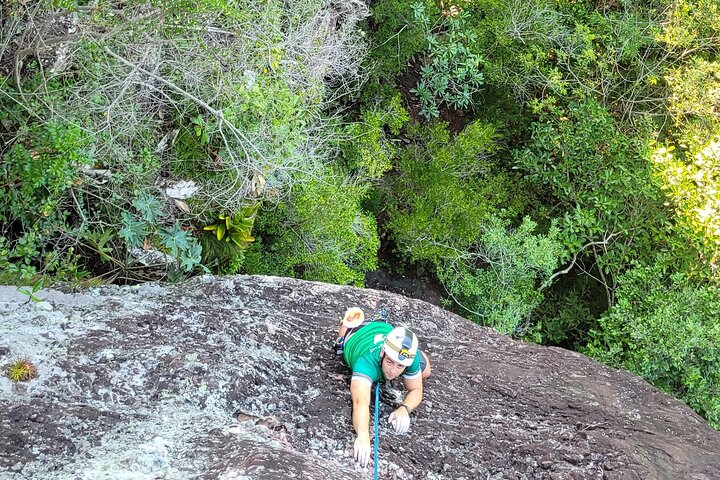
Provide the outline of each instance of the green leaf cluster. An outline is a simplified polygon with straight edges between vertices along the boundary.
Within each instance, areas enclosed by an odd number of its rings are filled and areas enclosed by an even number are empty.
[[[396,163],[396,174],[389,177],[383,191],[386,196],[388,221],[385,227],[391,234],[399,252],[408,260],[437,262],[455,248],[465,249],[477,239],[478,227],[488,214],[504,209],[508,217],[522,210],[524,201],[522,197],[512,195],[514,178],[495,166],[493,155],[499,150],[497,130],[493,125],[477,121],[467,126],[457,137],[451,138],[446,124],[438,123],[428,126],[415,125],[407,131],[414,141],[401,152]]]
[[[396,166],[396,174],[387,179],[387,185],[383,190],[386,200],[388,220],[385,226],[398,252],[409,262],[430,265],[456,307],[465,315],[506,334],[521,334],[527,327],[528,317],[541,300],[540,286],[548,278],[564,253],[557,228],[552,227],[545,234],[535,233],[537,225],[527,217],[514,229],[510,221],[526,208],[528,198],[518,194],[522,181],[502,170],[497,163],[500,138],[494,125],[475,120],[456,136],[451,137],[446,124],[438,123],[424,127],[414,124],[407,131],[415,141],[400,152]]]
[[[466,11],[450,16],[438,25],[431,25],[431,19],[425,12],[425,6],[421,3],[412,4],[414,21],[426,34],[427,49],[424,62],[420,69],[420,79],[416,87],[410,91],[418,97],[420,104],[420,114],[427,119],[439,117],[439,104],[443,102],[450,107],[457,110],[467,109],[473,105],[473,95],[478,92],[483,83],[484,77],[480,70],[484,59],[476,49],[477,39],[476,35],[472,30],[467,28],[469,15]]]
[[[647,145],[642,139],[628,136],[620,130],[611,114],[598,102],[588,100],[580,103],[571,103],[566,107],[540,113],[540,118],[531,126],[531,139],[525,147],[514,152],[515,165],[538,189],[546,189],[554,196],[558,216],[562,216],[561,228],[566,246],[571,254],[579,254],[587,243],[603,242],[599,251],[595,249],[593,255],[603,274],[618,275],[634,261],[653,262],[658,248],[664,248],[664,235],[667,222],[660,187],[652,173]]]
[[[82,170],[94,164],[91,136],[79,124],[53,115],[42,102],[35,100],[33,104],[39,113],[47,116],[46,122],[38,122],[7,96],[0,94],[0,252],[0,278],[6,283],[32,284],[37,281],[36,274],[55,275],[59,280],[85,276],[83,268],[78,265],[78,257],[72,247],[58,242],[58,236],[71,235],[84,224],[85,210],[79,201],[79,190],[83,182]],[[17,90],[8,86],[8,80],[0,77],[0,92],[16,94]],[[62,98],[54,91],[62,86],[58,83],[50,83],[54,99]],[[37,76],[31,76],[27,83],[31,88],[39,81]]]
[[[443,258],[438,266],[438,276],[451,297],[466,312],[468,317],[507,335],[522,335],[528,327],[529,316],[543,299],[539,286],[551,276],[563,254],[563,247],[558,238],[558,228],[552,227],[546,235],[534,233],[537,225],[526,216],[517,228],[511,228],[508,221],[491,216],[479,226],[479,236],[475,244],[464,251],[457,250]]]
[[[368,29],[372,32],[371,41],[371,49],[369,53],[368,60],[371,77],[370,84],[394,78],[398,74],[403,73],[414,56],[426,48],[425,31],[414,22],[412,6],[418,4],[417,0],[380,0],[372,4],[372,14],[368,20]],[[431,0],[424,0],[421,4],[433,23],[440,18],[440,12],[435,1]]]
[[[670,48],[679,50],[683,53],[698,49],[709,50],[716,48],[720,45],[720,26],[717,21],[720,16],[720,6],[715,0],[679,0],[672,3],[668,9],[666,22],[664,26],[661,38]]]
[[[263,248],[262,253],[251,247],[246,256],[246,267],[247,273],[291,276],[339,284],[364,285],[365,272],[376,269],[379,243],[375,219],[363,210],[361,205],[368,189],[343,180],[339,175],[327,174],[320,180],[309,181],[295,191],[289,199],[273,211],[262,214],[258,220],[256,235],[261,240],[254,245]]]
[[[621,276],[617,304],[600,319],[600,328],[590,333],[592,339],[585,349],[586,353],[609,365],[629,370],[656,386],[682,399],[710,422],[716,428],[720,428],[720,346],[720,292],[716,287],[694,283],[681,274],[665,275],[658,267],[638,267]]]
[[[400,96],[397,92],[393,92],[387,97],[382,97],[381,103],[377,101],[368,107],[362,109],[359,121],[347,125],[344,129],[344,137],[348,139],[341,144],[345,166],[356,175],[369,180],[377,180],[392,168],[392,163],[399,150],[392,136],[397,136],[410,118],[408,113],[404,107]],[[389,135],[384,131],[389,129]]]
[[[221,214],[217,217],[221,222],[204,227],[204,230],[212,232],[218,241],[233,242],[237,247],[244,248],[255,240],[251,235],[253,225],[261,203],[257,203],[244,208],[240,213],[235,215]]]
[[[698,256],[697,260],[683,271],[697,275],[701,278],[712,278],[717,276],[720,257],[720,196],[717,187],[720,182],[720,136],[717,136],[705,146],[696,150],[678,151],[672,145],[656,148],[652,157],[657,175],[662,181],[662,188],[675,210],[677,220],[673,225],[673,229],[679,237],[696,251]]]
[[[19,221],[28,228],[39,221],[50,223],[58,220],[62,221],[65,204],[70,198],[70,190],[80,182],[79,171],[83,166],[91,165],[94,160],[89,149],[91,139],[79,125],[56,120],[40,124],[27,125],[19,132],[21,136],[14,141],[12,145],[2,156],[3,167],[0,171],[0,182],[4,186],[0,191],[0,220],[7,222],[13,220]]]
[[[117,231],[118,236],[122,238],[128,248],[157,248],[175,258],[181,270],[187,273],[191,272],[201,263],[202,247],[187,228],[183,228],[177,218],[168,226],[162,202],[148,192],[140,192],[132,202],[136,213],[122,212],[122,228]],[[94,240],[95,248],[100,257],[116,263],[119,262],[109,255],[113,250],[110,246],[104,247],[113,236],[111,230],[101,237],[102,241]],[[117,251],[121,247],[116,246]]]
[[[208,233],[199,236],[202,247],[202,263],[215,272],[223,274],[235,274],[243,267],[246,250],[255,239],[252,232],[261,204],[258,202],[245,207],[239,212],[235,214],[220,214],[217,218],[220,222],[205,226],[203,230]]]

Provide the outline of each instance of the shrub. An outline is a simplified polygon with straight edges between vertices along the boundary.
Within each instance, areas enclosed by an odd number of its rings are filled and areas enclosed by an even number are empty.
[[[481,2],[467,2],[465,9],[471,14],[468,29],[477,36],[476,48],[484,54],[483,70],[486,83],[509,93],[522,104],[538,95],[564,95],[569,88],[560,65],[576,52],[576,41],[570,36],[570,30],[565,24],[565,17],[557,11],[557,2],[547,2],[542,0],[512,1],[485,0]]]
[[[536,343],[557,346],[570,349],[577,350],[587,344],[589,330],[597,327],[597,320],[608,308],[606,297],[602,286],[590,276],[578,273],[565,275],[553,280],[552,288],[542,289],[543,301],[532,313],[531,324],[526,338]]]
[[[667,247],[665,243],[668,219],[658,182],[653,176],[649,160],[650,154],[646,140],[624,134],[610,113],[596,101],[588,100],[580,103],[572,103],[566,108],[551,108],[540,113],[540,118],[532,127],[532,136],[526,147],[514,152],[516,165],[536,187],[552,193],[558,217],[562,217],[561,229],[564,243],[571,255],[578,255],[586,272],[595,269],[595,275],[606,289],[609,304],[613,304],[615,278],[634,261],[653,263],[658,251]]]
[[[541,283],[549,277],[563,253],[555,227],[545,235],[534,233],[536,225],[527,218],[515,231],[507,220],[518,215],[530,199],[522,187],[523,182],[505,173],[498,165],[499,140],[495,126],[477,120],[452,139],[444,122],[425,127],[412,125],[407,132],[415,142],[399,153],[395,172],[387,178],[383,191],[387,207],[387,222],[385,226],[397,250],[405,260],[418,264],[430,265],[457,307],[467,316],[506,334],[522,334],[529,314],[542,298],[539,290]]]
[[[255,239],[251,235],[254,224],[261,203],[257,203],[246,207],[239,213],[235,215],[220,214],[217,219],[203,229],[207,233],[199,236],[199,240],[202,247],[202,263],[213,271],[222,274],[235,274],[241,269],[245,256],[245,252],[248,247]]]
[[[372,30],[372,43],[368,58],[369,67],[371,71],[371,83],[382,82],[386,79],[392,79],[398,74],[405,71],[414,56],[426,48],[425,32],[414,22],[412,6],[418,0],[378,0],[372,7],[372,14],[369,19]],[[439,17],[440,13],[434,0],[424,0],[425,13],[435,19]]]
[[[667,16],[661,38],[672,49],[676,49],[682,52],[687,52],[701,50],[713,51],[717,48],[720,31],[717,20],[720,15],[720,6],[713,0],[681,0],[673,3],[666,11]]]
[[[361,110],[360,121],[345,126],[343,138],[348,139],[341,143],[344,164],[358,177],[370,180],[378,180],[388,171],[392,168],[392,163],[398,152],[398,147],[386,133],[384,129],[388,128],[390,134],[397,136],[402,128],[409,120],[409,116],[402,104],[402,99],[397,92],[393,91],[388,95],[377,99],[369,106]]]
[[[521,210],[524,198],[515,195],[514,180],[495,165],[494,153],[498,151],[498,137],[494,126],[480,121],[475,121],[456,137],[452,139],[445,123],[424,127],[415,125],[407,131],[414,141],[400,153],[395,169],[396,173],[387,178],[383,191],[386,198],[388,220],[386,227],[401,254],[410,262],[427,261],[436,263],[455,249],[465,249],[477,240],[478,227],[486,216],[504,210],[503,215],[512,216]]]
[[[694,284],[681,274],[666,275],[657,267],[639,267],[629,271],[620,278],[617,304],[599,320],[600,327],[591,332],[591,339],[584,352],[611,366],[626,369],[644,378],[655,386],[683,400],[716,428],[720,428],[720,335],[720,292],[716,287]]]
[[[471,318],[504,334],[522,336],[528,327],[529,316],[542,300],[539,288],[551,275],[563,254],[563,248],[558,239],[558,230],[553,227],[546,235],[534,234],[536,224],[526,217],[516,229],[510,229],[507,222],[491,216],[479,226],[480,234],[476,243],[463,251],[459,250],[441,260],[438,266],[438,276],[450,296]]]
[[[379,244],[375,219],[362,210],[361,203],[366,193],[366,188],[345,181],[339,176],[327,171],[322,180],[311,180],[295,190],[287,202],[282,203],[273,211],[260,213],[255,236],[260,237],[263,254],[258,256],[258,249],[251,249],[246,258],[246,272],[254,274],[297,276],[301,278],[339,284],[363,285],[365,273],[377,267],[377,252]]]
[[[0,181],[5,186],[0,192],[0,219],[6,222],[11,219],[19,221],[24,225],[30,226],[42,218],[49,223],[63,219],[63,202],[69,198],[68,190],[81,182],[79,172],[82,167],[92,164],[93,160],[88,149],[90,141],[89,135],[81,129],[79,125],[54,120],[43,124],[30,126],[3,155],[2,160],[4,167],[0,173]]]
[[[78,257],[72,248],[74,242],[71,238],[84,230],[86,214],[74,192],[83,182],[82,171],[94,162],[90,135],[77,123],[51,116],[49,111],[39,110],[49,117],[43,124],[28,120],[17,105],[11,105],[7,97],[0,96],[0,120],[7,129],[0,138],[9,139],[0,153],[0,218],[2,243],[0,247],[0,265],[8,283],[28,283],[37,272],[57,275],[59,279],[84,275],[77,264]],[[60,88],[61,84],[55,83],[51,88]],[[30,84],[37,81],[37,77],[32,77]]]
[[[698,57],[694,57],[677,67],[667,69],[665,78],[670,91],[668,110],[680,131],[674,135],[682,137],[682,143],[686,144],[691,150],[696,150],[710,141],[717,135],[720,128],[720,112],[717,107],[720,103],[720,59],[711,62]]]
[[[483,84],[483,75],[480,68],[484,58],[476,50],[477,39],[475,33],[467,27],[469,13],[465,11],[447,17],[445,21],[437,25],[431,25],[431,19],[425,12],[425,7],[421,2],[412,5],[414,22],[425,32],[427,49],[425,61],[420,69],[420,81],[412,91],[420,100],[420,114],[427,119],[439,117],[439,103],[443,102],[450,107],[457,110],[467,109],[473,105],[473,96]]]

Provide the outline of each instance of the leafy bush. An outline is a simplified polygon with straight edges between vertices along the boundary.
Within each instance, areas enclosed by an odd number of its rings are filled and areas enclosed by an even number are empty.
[[[307,279],[339,284],[363,285],[365,273],[377,267],[377,252],[379,245],[375,220],[362,210],[361,204],[367,189],[343,180],[341,176],[327,172],[321,180],[310,181],[297,188],[287,202],[282,203],[273,211],[261,213],[256,228],[256,235],[260,240],[258,247],[263,246],[262,254],[258,256],[258,248],[251,248],[246,257],[245,269],[248,273],[257,274],[295,276]]]
[[[600,328],[591,332],[592,339],[585,349],[587,354],[611,366],[626,369],[642,377],[657,387],[682,399],[716,428],[720,428],[720,346],[720,292],[715,286],[695,285],[681,274],[664,275],[658,267],[643,267],[630,270],[620,278],[617,304],[600,319]]]
[[[662,187],[675,209],[676,219],[673,228],[682,242],[687,242],[699,255],[695,262],[683,262],[684,270],[708,279],[717,279],[720,256],[720,196],[717,187],[720,177],[720,135],[706,145],[683,151],[672,146],[660,147],[656,149],[652,156],[657,174],[662,181]]]
[[[478,238],[478,227],[488,215],[504,210],[504,215],[511,216],[522,210],[525,199],[515,193],[515,180],[496,166],[493,154],[499,151],[495,126],[478,121],[467,126],[457,137],[451,139],[446,123],[438,123],[424,128],[414,124],[407,132],[415,142],[404,149],[397,158],[396,174],[389,176],[383,189],[386,198],[388,220],[386,227],[402,256],[411,262],[426,261],[436,263],[455,249],[464,250]]]
[[[72,235],[77,228],[82,229],[84,215],[73,192],[83,181],[82,171],[94,162],[90,135],[77,123],[50,116],[48,111],[39,106],[38,111],[50,117],[45,123],[38,123],[25,118],[23,110],[6,97],[0,96],[0,121],[5,128],[0,131],[9,140],[0,151],[0,208],[0,241],[0,269],[6,283],[32,283],[36,274],[55,274],[60,280],[75,275],[81,278],[84,274],[77,264],[78,257],[64,237]],[[29,81],[30,85],[38,81],[36,76]],[[52,88],[59,88],[61,84],[53,83]],[[7,91],[17,93],[14,88]]]
[[[461,9],[471,14],[467,30],[477,35],[476,50],[483,53],[483,71],[487,88],[507,92],[521,104],[550,96],[567,101],[584,97],[594,98],[633,122],[642,120],[646,114],[664,116],[663,71],[669,59],[661,47],[658,38],[666,21],[660,9],[653,9],[637,3],[626,2],[613,8],[598,8],[587,2],[556,2],[544,0],[485,0],[474,2],[456,0]]]
[[[0,283],[8,284],[19,283],[27,283],[33,278],[36,273],[36,269],[32,262],[39,257],[39,252],[36,245],[34,232],[30,232],[25,234],[15,241],[10,243],[5,236],[0,236]]]
[[[568,83],[564,77],[564,73],[558,64],[575,56],[577,44],[565,22],[566,17],[557,10],[556,3],[539,0],[523,1],[485,0],[481,2],[468,2],[463,8],[470,13],[470,22],[466,28],[477,36],[476,50],[483,53],[483,70],[486,83],[502,90],[506,90],[522,104],[538,95],[565,95],[568,90]]]
[[[132,203],[136,213],[123,212],[123,226],[118,233],[129,249],[141,247],[145,250],[156,249],[168,253],[173,259],[177,259],[180,269],[186,272],[191,272],[196,266],[200,264],[202,248],[195,238],[186,229],[182,228],[178,219],[166,226],[166,215],[163,210],[163,204],[152,195],[145,193],[140,193]],[[102,248],[98,249],[102,259]],[[172,260],[170,265],[176,263]]]
[[[260,207],[260,203],[248,206],[236,215],[219,214],[217,220],[202,229],[209,233],[199,236],[199,240],[202,247],[202,263],[213,271],[222,274],[233,274],[238,272],[243,265],[246,249],[255,239],[251,235],[257,213]]]
[[[546,235],[534,234],[536,224],[526,217],[517,229],[510,229],[507,222],[491,216],[479,226],[479,237],[474,245],[464,251],[457,251],[441,260],[438,269],[438,276],[450,296],[471,318],[504,334],[513,335],[523,335],[528,327],[529,316],[543,299],[538,287],[550,277],[563,253],[563,248],[558,239],[558,230],[553,227]]]
[[[664,26],[664,30],[661,38],[670,48],[685,52],[706,50],[711,51],[717,48],[720,31],[717,20],[720,15],[720,7],[715,0],[681,0],[672,3],[666,12],[667,17]]]
[[[428,127],[411,126],[407,131],[418,144],[412,144],[400,153],[395,173],[387,178],[383,193],[387,199],[387,222],[385,226],[401,257],[411,262],[430,265],[458,308],[471,318],[509,334],[520,333],[528,326],[522,324],[541,298],[538,288],[543,280],[548,278],[562,254],[562,248],[557,239],[557,230],[552,228],[547,235],[533,234],[536,225],[527,218],[517,230],[512,230],[507,219],[519,215],[528,200],[521,182],[501,170],[497,165],[498,137],[494,125],[475,120],[454,138],[450,138],[446,124],[438,123]]]
[[[378,82],[383,83],[385,79],[392,79],[398,74],[405,71],[414,56],[426,48],[425,32],[414,23],[412,5],[417,3],[417,0],[380,0],[373,3],[371,16],[369,20],[372,33],[372,43],[368,58],[369,68],[371,72],[371,86]],[[440,12],[434,0],[424,0],[422,3],[428,15],[435,19],[439,18]]]
[[[421,3],[412,4],[414,22],[425,32],[427,49],[425,62],[420,69],[420,81],[412,91],[420,100],[420,114],[427,119],[439,117],[439,103],[444,102],[450,107],[457,110],[466,109],[473,105],[473,96],[483,84],[483,75],[480,68],[484,58],[476,50],[476,34],[467,28],[469,13],[465,11],[447,17],[445,21],[437,25],[431,25],[431,19],[425,12],[425,6]]]
[[[386,134],[386,127],[392,135],[398,135],[403,127],[409,120],[409,116],[402,104],[402,99],[397,92],[392,91],[389,96],[383,96],[361,110],[360,121],[347,125],[344,132],[345,141],[341,145],[345,165],[359,177],[374,180],[381,178],[384,173],[391,169],[393,160],[398,152],[398,148]]]
[[[592,329],[597,327],[597,320],[608,308],[604,289],[597,281],[581,272],[553,277],[552,288],[542,288],[543,302],[533,311],[529,328],[525,338],[538,344],[558,346],[574,350],[584,347],[588,341],[588,332]]]
[[[4,167],[0,173],[0,181],[5,186],[0,192],[0,220],[7,222],[14,219],[29,227],[42,218],[48,223],[62,219],[61,203],[69,197],[68,192],[74,185],[81,182],[79,172],[82,167],[94,163],[89,151],[90,138],[88,134],[82,130],[80,126],[55,120],[39,125],[31,125],[3,155],[2,160]]]
[[[527,146],[514,152],[516,165],[536,187],[551,192],[556,200],[557,215],[562,217],[563,241],[571,255],[579,255],[580,262],[591,262],[582,266],[585,272],[597,268],[595,275],[607,290],[608,304],[613,304],[615,278],[634,261],[652,263],[660,248],[666,248],[665,239],[668,220],[658,182],[652,175],[647,141],[625,135],[607,110],[595,101],[588,100],[581,103],[572,103],[566,108],[550,108],[541,112],[539,120],[532,126],[532,137]]]

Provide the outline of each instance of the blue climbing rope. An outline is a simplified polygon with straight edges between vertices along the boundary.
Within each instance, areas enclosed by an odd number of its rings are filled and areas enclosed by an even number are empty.
[[[378,459],[379,433],[379,425],[378,427],[379,419],[379,381],[376,385],[375,398],[374,428],[374,480],[378,480],[378,471],[379,463]]]

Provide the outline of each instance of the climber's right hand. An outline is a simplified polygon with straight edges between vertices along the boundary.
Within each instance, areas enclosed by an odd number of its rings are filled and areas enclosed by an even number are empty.
[[[363,467],[367,466],[370,460],[371,451],[369,435],[365,434],[357,435],[354,445],[354,459]]]

